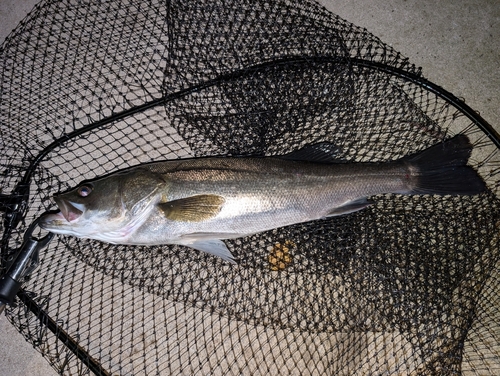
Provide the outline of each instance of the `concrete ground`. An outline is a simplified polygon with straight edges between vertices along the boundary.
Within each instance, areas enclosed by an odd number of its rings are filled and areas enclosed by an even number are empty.
[[[367,0],[321,0],[320,2],[333,12],[358,26],[364,27],[407,57],[416,65],[422,67],[424,76],[461,98],[474,109],[480,112],[483,117],[498,130],[500,130],[500,2],[493,0],[458,0],[437,2],[433,0],[387,0],[383,1]],[[43,358],[10,324],[5,317],[0,316],[0,375],[13,376],[22,376],[57,375]],[[0,0],[0,43],[7,36],[38,1],[34,0]]]

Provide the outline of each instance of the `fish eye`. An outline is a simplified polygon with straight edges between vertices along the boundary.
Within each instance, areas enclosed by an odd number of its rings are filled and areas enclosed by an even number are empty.
[[[92,191],[92,186],[88,185],[82,185],[82,186],[78,188],[77,192],[79,196],[83,197],[87,197]]]

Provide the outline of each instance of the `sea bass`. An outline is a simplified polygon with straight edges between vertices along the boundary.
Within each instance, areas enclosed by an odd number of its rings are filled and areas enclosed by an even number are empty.
[[[213,157],[175,160],[138,165],[95,180],[82,182],[79,186],[65,193],[53,196],[60,212],[45,215],[40,222],[41,227],[54,233],[98,240],[115,244],[146,245],[179,244],[216,255],[233,263],[233,257],[222,240],[242,237],[280,227],[313,220],[355,212],[371,205],[370,196],[387,193],[404,194],[470,195],[479,194],[486,189],[485,184],[473,168],[466,165],[473,147],[465,135],[458,135],[421,152],[395,161],[383,163],[349,163],[336,160],[334,147],[325,143],[313,145],[287,155],[276,157]]]

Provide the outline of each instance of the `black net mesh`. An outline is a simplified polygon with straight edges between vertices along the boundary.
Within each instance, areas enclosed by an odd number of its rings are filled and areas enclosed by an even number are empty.
[[[377,374],[480,375],[500,373],[500,304],[499,249],[500,203],[498,195],[500,157],[495,136],[488,137],[483,121],[427,82],[409,61],[366,31],[343,20],[310,1],[104,1],[42,1],[17,28],[0,48],[0,177],[3,200],[19,197],[23,185],[30,187],[25,204],[17,208],[21,220],[17,227],[2,226],[2,272],[11,253],[20,246],[27,227],[46,210],[55,208],[52,195],[107,172],[149,161],[213,155],[280,155],[323,140],[336,144],[345,160],[358,161],[388,161],[421,150],[455,134],[466,133],[475,145],[470,162],[489,185],[488,193],[470,197],[380,195],[373,206],[355,214],[287,227],[240,239],[225,241],[238,262],[237,266],[181,246],[125,247],[58,235],[40,255],[40,265],[24,285],[15,306],[6,310],[9,319],[61,374],[186,375],[348,375]]]

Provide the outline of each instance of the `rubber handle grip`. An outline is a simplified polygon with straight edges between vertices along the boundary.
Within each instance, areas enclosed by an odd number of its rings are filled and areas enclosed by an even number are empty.
[[[14,299],[22,284],[22,283],[17,281],[8,275],[4,275],[0,280],[0,302],[7,304],[12,304],[14,301]]]

